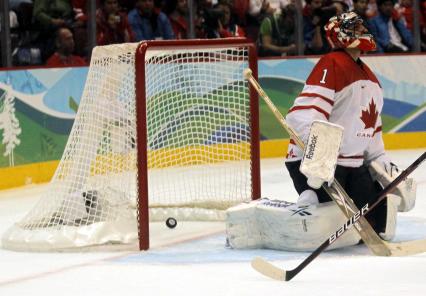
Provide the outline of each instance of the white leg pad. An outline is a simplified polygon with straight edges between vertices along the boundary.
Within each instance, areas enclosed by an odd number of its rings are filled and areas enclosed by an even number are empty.
[[[407,178],[398,185],[392,193],[400,197],[401,201],[398,207],[398,212],[405,212],[409,211],[414,208],[416,199],[416,195],[417,185],[414,179],[410,178]],[[392,177],[386,172],[381,164],[376,161],[372,161],[369,167],[370,173],[373,179],[377,181],[384,187],[391,183],[397,176]]]
[[[237,249],[252,248],[264,248],[291,251],[313,251],[341,226],[347,220],[336,205],[332,202],[315,205],[306,205],[302,206],[284,201],[280,201],[264,199],[247,204],[239,205],[228,210],[226,219],[227,237],[230,246]],[[357,244],[361,238],[354,229],[350,229],[342,237],[328,248],[333,249]]]
[[[227,242],[232,248],[239,249],[262,248],[263,246],[261,235],[258,225],[256,211],[257,201],[249,203],[245,203],[232,207],[226,211],[226,224]]]
[[[401,199],[399,196],[392,194],[388,194],[387,199],[387,204],[386,225],[386,229],[384,233],[380,233],[380,235],[383,239],[388,241],[392,240],[395,236],[396,229],[397,219],[398,206],[400,205]]]

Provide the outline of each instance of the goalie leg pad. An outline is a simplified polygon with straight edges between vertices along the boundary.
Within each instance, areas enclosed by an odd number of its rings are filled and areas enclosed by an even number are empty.
[[[227,242],[229,246],[235,249],[263,248],[261,234],[258,228],[258,225],[256,213],[255,214],[258,201],[254,201],[249,203],[243,203],[236,206],[232,207],[226,211],[226,226]]]
[[[337,228],[345,223],[347,219],[333,202],[329,202],[316,205],[306,205],[300,206],[296,204],[285,201],[263,199],[247,204],[239,205],[228,210],[226,216],[227,239],[230,246],[237,249],[252,248],[264,248],[291,251],[313,251],[331,235]],[[358,243],[360,238],[354,229],[347,232],[334,244],[329,247],[331,249],[354,245]]]
[[[415,180],[411,178],[407,178],[398,185],[392,193],[400,197],[401,201],[398,207],[398,212],[406,212],[411,210],[415,205],[416,196],[416,192],[417,186]],[[396,174],[392,177],[388,174],[380,163],[376,161],[372,161],[369,167],[370,173],[373,179],[377,181],[384,187],[391,183],[397,176]]]
[[[397,220],[397,214],[401,199],[399,196],[392,194],[388,194],[387,199],[386,225],[385,232],[380,233],[380,235],[383,239],[388,241],[392,240],[395,236]]]

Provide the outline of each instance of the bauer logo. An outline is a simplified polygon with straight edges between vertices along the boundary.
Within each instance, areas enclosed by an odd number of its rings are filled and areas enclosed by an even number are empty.
[[[342,226],[333,234],[329,237],[329,244],[331,244],[338,238],[347,230],[351,228],[360,218],[360,217],[365,215],[365,214],[368,210],[369,205],[367,203],[363,208],[356,213]]]
[[[314,135],[312,135],[310,143],[309,142],[306,158],[308,159],[312,159],[314,155],[314,153],[316,146],[318,136]]]

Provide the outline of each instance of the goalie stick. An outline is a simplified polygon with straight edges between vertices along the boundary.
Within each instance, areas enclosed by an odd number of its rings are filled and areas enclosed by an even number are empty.
[[[367,203],[362,209],[357,212],[348,220],[314,251],[295,268],[290,270],[286,270],[278,268],[261,257],[257,257],[252,260],[252,267],[259,272],[271,278],[278,280],[289,281],[301,271],[326,249],[326,248],[332,244],[348,230],[362,217],[370,212],[382,201],[386,198],[386,195],[396,188],[396,186],[418,167],[426,158],[426,152],[425,152],[415,161],[392,182],[377,195],[377,199],[370,207]]]
[[[371,250],[374,255],[381,256],[401,256],[418,253],[426,251],[426,240],[420,240],[394,243],[384,241],[374,230],[365,217],[361,216],[355,224],[355,228],[368,248]],[[294,130],[289,126],[280,112],[273,103],[268,96],[263,90],[255,78],[254,78],[250,69],[245,69],[243,74],[245,78],[256,91],[260,95],[281,125],[290,135],[291,137],[303,151],[305,145]],[[329,188],[325,183],[322,187],[335,202],[346,217],[348,219],[359,210],[343,188],[335,179]]]

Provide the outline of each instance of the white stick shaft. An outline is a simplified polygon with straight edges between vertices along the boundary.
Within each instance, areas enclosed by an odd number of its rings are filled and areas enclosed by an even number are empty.
[[[291,137],[302,150],[304,150],[305,146],[305,145],[294,130],[288,125],[285,119],[268,96],[263,90],[259,84],[254,78],[251,72],[252,71],[245,71],[244,75],[251,85],[255,88],[258,93],[263,99],[273,113],[276,118],[284,128],[289,133]]]

